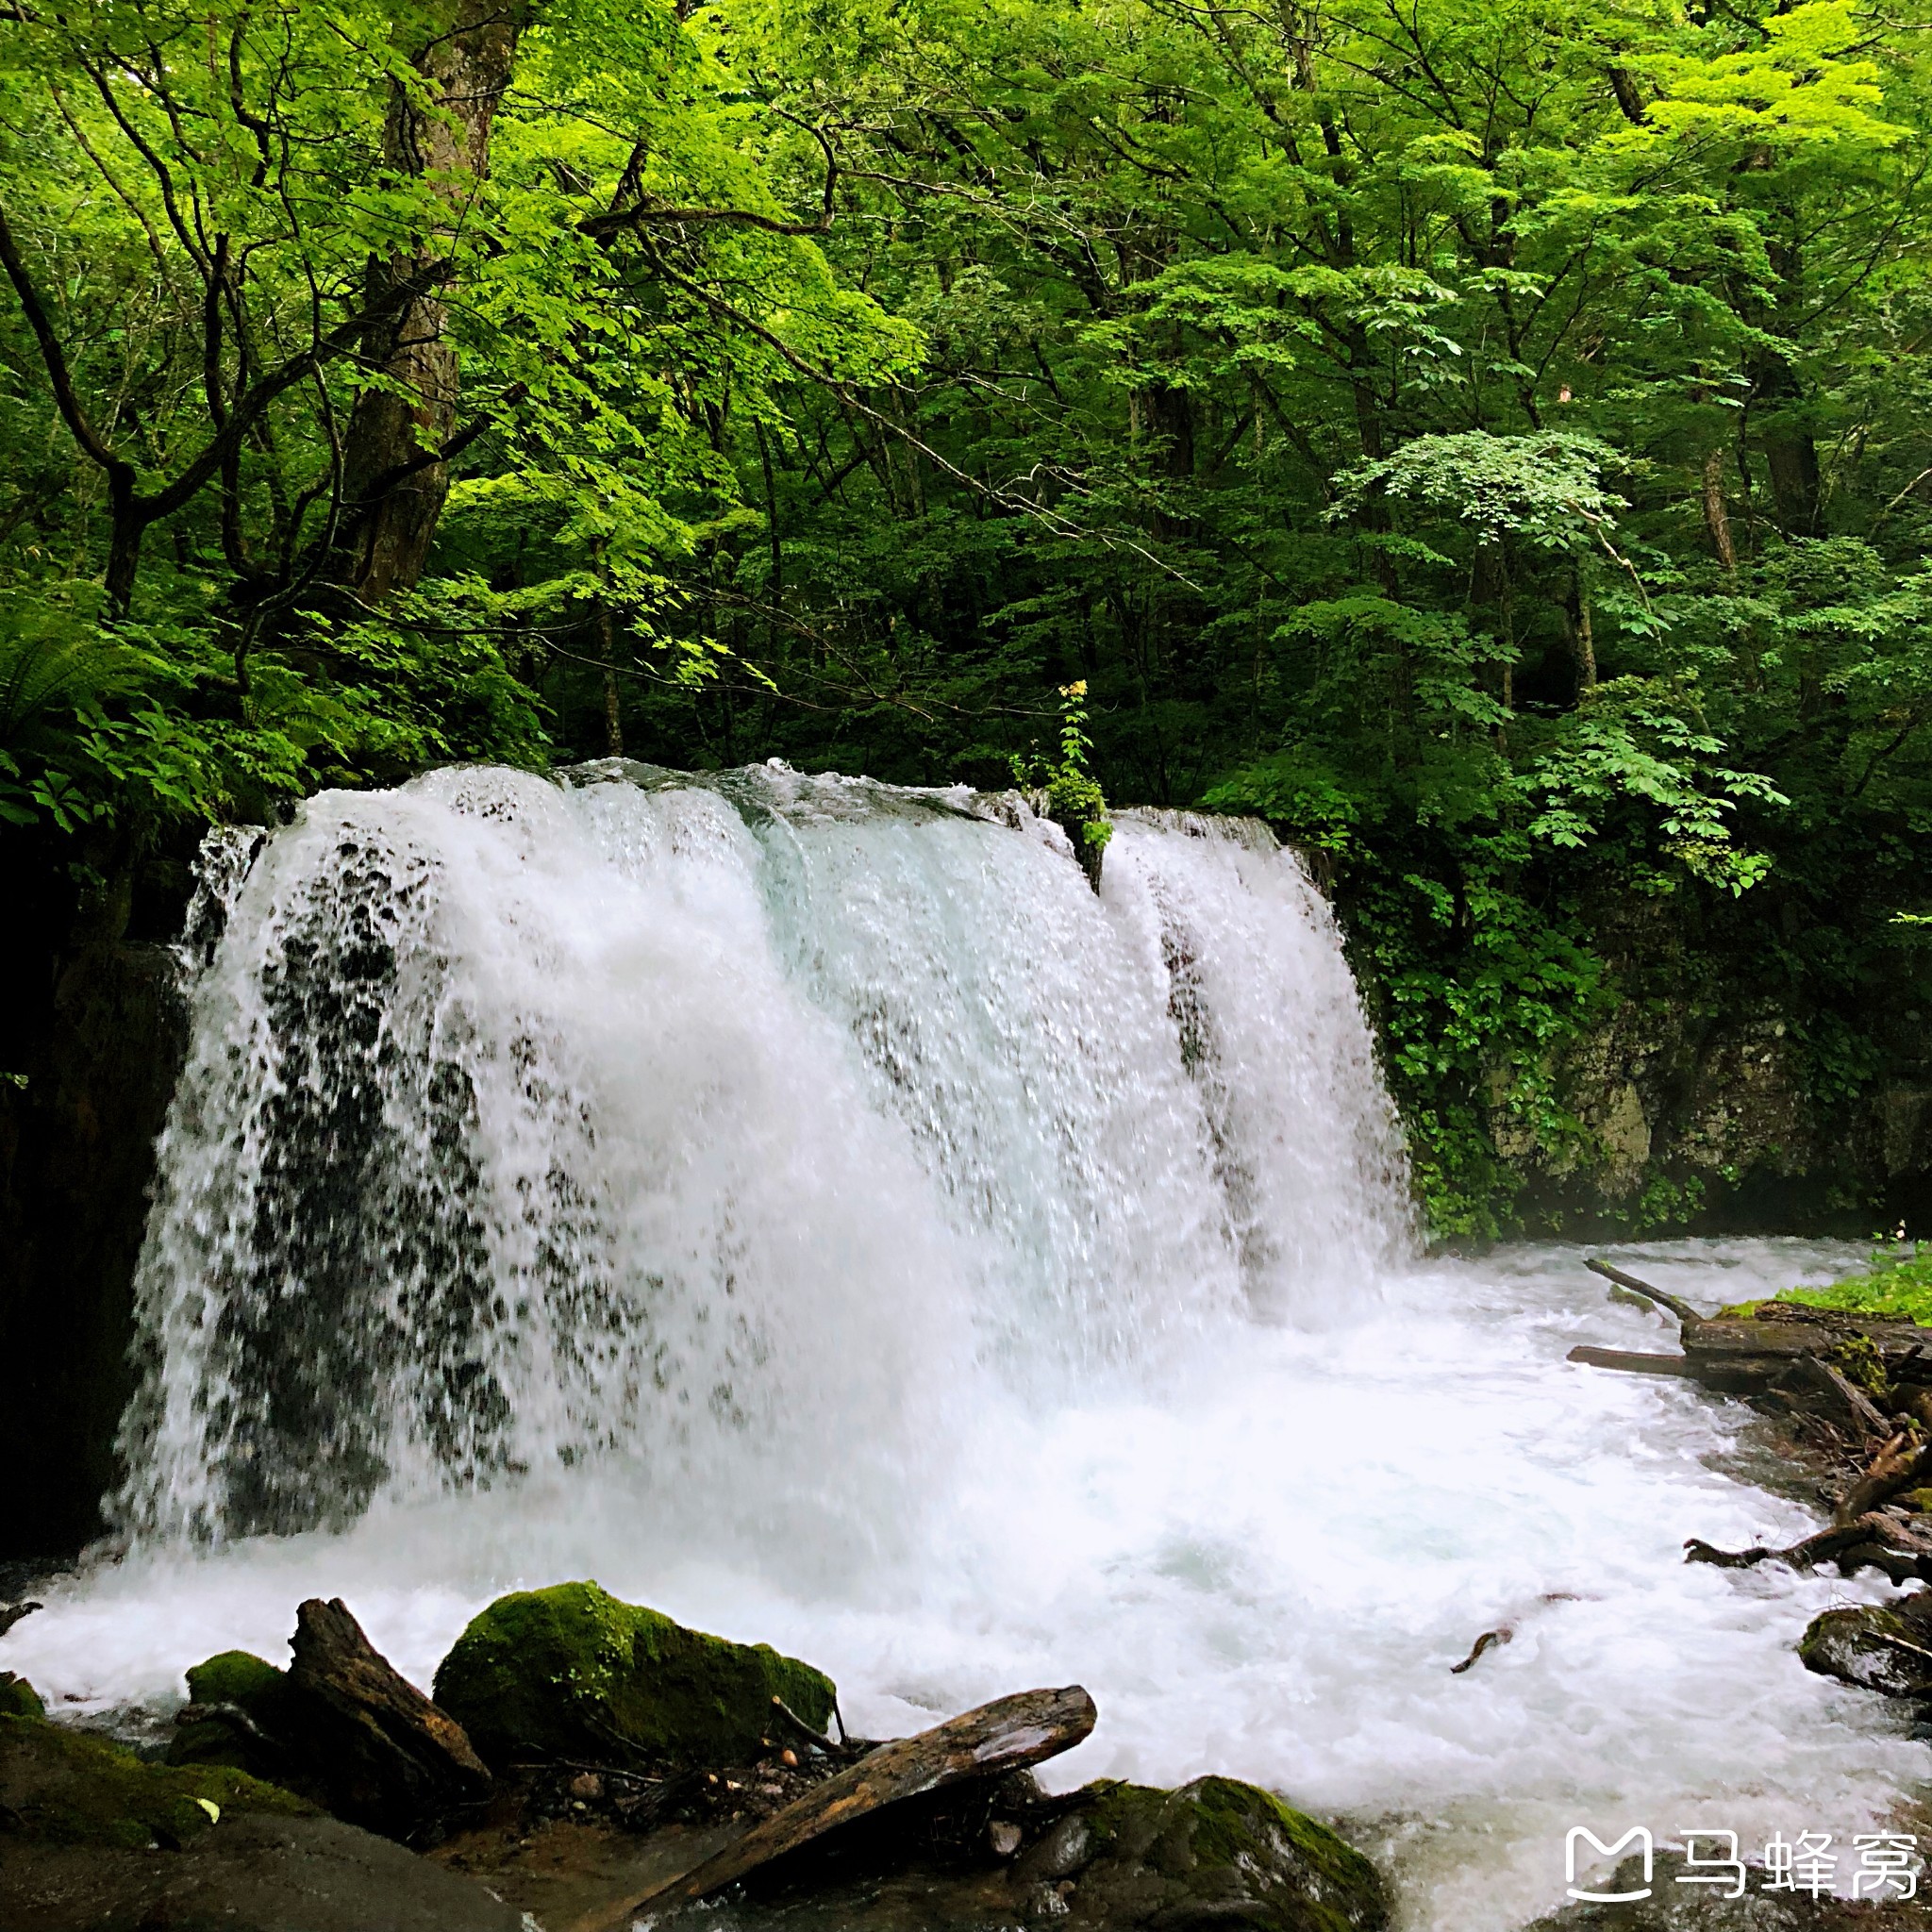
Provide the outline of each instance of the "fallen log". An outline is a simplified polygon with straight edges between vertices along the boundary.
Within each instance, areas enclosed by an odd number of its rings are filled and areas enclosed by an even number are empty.
[[[1688,1331],[1705,1319],[1688,1303],[1636,1277],[1593,1256],[1586,1260],[1585,1266],[1603,1278],[1664,1308],[1677,1317]]]
[[[1727,1569],[1749,1568],[1765,1561],[1777,1561],[1798,1571],[1808,1571],[1831,1561],[1846,1577],[1866,1567],[1880,1569],[1895,1586],[1913,1579],[1931,1580],[1932,1561],[1900,1527],[1874,1512],[1847,1524],[1836,1524],[1780,1550],[1759,1546],[1728,1553],[1696,1537],[1686,1540],[1687,1562],[1706,1563]]]
[[[1810,1384],[1856,1434],[1886,1441],[1891,1432],[1889,1423],[1868,1395],[1834,1366],[1809,1352],[1801,1355],[1793,1366],[1795,1378]]]
[[[1849,1490],[1833,1515],[1836,1524],[1848,1524],[1878,1508],[1893,1496],[1932,1480],[1932,1446],[1916,1443],[1908,1432],[1899,1432],[1885,1442],[1861,1477]]]
[[[1566,1359],[1574,1363],[1626,1372],[1678,1376],[1693,1376],[1695,1372],[1687,1355],[1623,1351],[1578,1343],[1570,1351]]]
[[[887,1807],[968,1778],[988,1777],[1036,1764],[1074,1747],[1091,1732],[1098,1713],[1083,1687],[1027,1691],[994,1701],[920,1734],[882,1744],[858,1762],[822,1783],[691,1871],[653,1891],[611,1924],[611,1932],[628,1925],[638,1911],[669,1909],[702,1899],[829,1831]]]
[[[311,1599],[299,1605],[289,1679],[290,1742],[303,1773],[319,1785],[335,1815],[398,1839],[442,1811],[489,1794],[493,1782],[459,1724],[406,1679],[373,1647],[343,1602]]]

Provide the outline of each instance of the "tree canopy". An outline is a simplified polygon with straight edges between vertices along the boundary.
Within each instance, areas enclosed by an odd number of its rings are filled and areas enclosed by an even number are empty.
[[[1592,1158],[1555,1074],[1563,1046],[1636,989],[1657,920],[1724,964],[1724,994],[1792,1016],[1821,1093],[1870,1081],[1883,1041],[1857,1014],[1921,997],[1919,846],[1932,810],[1932,380],[1926,361],[1932,104],[1919,25],[1854,2],[1199,0],[21,0],[0,25],[0,815],[11,851],[87,908],[120,904],[142,858],[205,820],[261,816],[316,786],[384,784],[438,758],[556,762],[619,752],[677,767],[779,758],[913,782],[1097,778],[1112,800],[1258,811],[1333,875],[1439,1229],[1492,1232],[1514,1213],[1499,1119]],[[1666,1188],[1631,1210],[1665,1222],[1686,1206]]]

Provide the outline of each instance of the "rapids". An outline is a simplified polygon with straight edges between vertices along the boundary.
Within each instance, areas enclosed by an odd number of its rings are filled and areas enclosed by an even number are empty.
[[[1078,1679],[1097,1697],[1101,1727],[1048,1781],[1234,1773],[1333,1817],[1391,1864],[1417,1932],[1497,1932],[1560,1900],[1565,1830],[1858,1831],[1927,1774],[1927,1757],[1873,1700],[1807,1674],[1790,1647],[1805,1618],[1862,1586],[1682,1565],[1681,1540],[1788,1541],[1815,1519],[1754,1483],[1749,1414],[1683,1386],[1569,1367],[1574,1341],[1660,1346],[1656,1317],[1607,1303],[1575,1250],[1509,1248],[1474,1262],[1421,1261],[1406,1216],[1401,1143],[1332,920],[1298,861],[1257,827],[1165,814],[1124,814],[1095,898],[1057,833],[1018,802],[759,770],[704,778],[608,765],[557,784],[504,772],[441,772],[389,794],[325,794],[264,844],[216,847],[192,930],[195,1041],[166,1134],[140,1281],[140,1391],[125,1421],[117,1538],[8,1637],[5,1662],[75,1711],[136,1717],[179,1700],[184,1665],[234,1644],[279,1657],[299,1597],[344,1595],[380,1648],[420,1683],[474,1609],[501,1591],[582,1575],[721,1634],[772,1641],[832,1671],[860,1732],[904,1731],[1002,1690]],[[1800,1242],[1674,1243],[1630,1251],[1677,1292],[1708,1307],[1844,1267],[1857,1251]],[[1477,1632],[1508,1621],[1516,1638],[1454,1676]]]

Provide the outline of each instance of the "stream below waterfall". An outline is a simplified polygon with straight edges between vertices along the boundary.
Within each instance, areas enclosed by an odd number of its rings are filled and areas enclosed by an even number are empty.
[[[1874,1591],[1830,1577],[1684,1566],[1682,1541],[1789,1542],[1818,1514],[1759,1486],[1750,1412],[1679,1383],[1571,1367],[1571,1345],[1671,1346],[1656,1315],[1609,1303],[1575,1248],[1515,1246],[1470,1261],[1416,1260],[1396,1133],[1332,920],[1299,864],[1258,828],[1159,814],[1124,815],[1096,899],[1058,835],[1019,804],[758,771],[703,781],[616,766],[561,787],[508,773],[440,773],[387,795],[325,794],[256,855],[238,841],[208,871],[222,933],[194,955],[195,1041],[167,1132],[139,1288],[141,1388],[125,1423],[115,1554],[36,1588],[47,1607],[9,1633],[4,1660],[72,1713],[133,1721],[180,1701],[185,1665],[234,1645],[280,1659],[301,1597],[343,1596],[379,1648],[422,1685],[473,1611],[501,1591],[580,1575],[718,1634],[773,1643],[832,1672],[860,1734],[905,1732],[1004,1690],[1078,1680],[1099,1703],[1098,1731],[1043,1778],[1245,1776],[1344,1826],[1391,1870],[1412,1932],[1499,1932],[1561,1902],[1566,1830],[1829,1830],[1846,1844],[1932,1771],[1883,1703],[1804,1672],[1792,1645],[1809,1615]],[[1840,1243],[1732,1240],[1631,1246],[1629,1266],[1707,1307],[1844,1271],[1860,1252]],[[1507,1623],[1515,1638],[1453,1675],[1478,1633]]]

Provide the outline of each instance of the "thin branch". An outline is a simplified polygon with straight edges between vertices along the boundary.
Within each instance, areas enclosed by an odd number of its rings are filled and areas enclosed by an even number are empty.
[[[111,476],[120,475],[131,483],[134,467],[114,454],[95,429],[79,402],[64,353],[15,242],[4,207],[0,204],[0,263],[13,287],[29,327],[36,340],[59,414],[78,444],[91,459]]]

